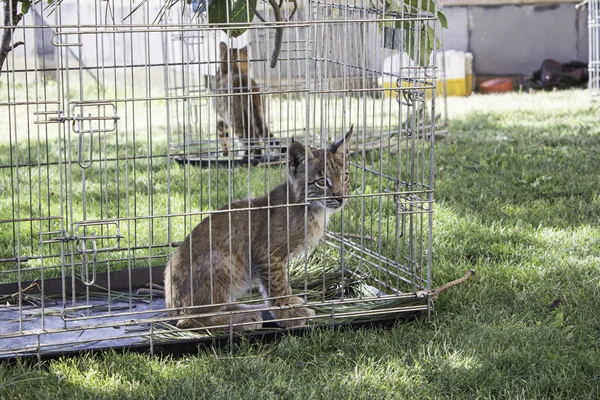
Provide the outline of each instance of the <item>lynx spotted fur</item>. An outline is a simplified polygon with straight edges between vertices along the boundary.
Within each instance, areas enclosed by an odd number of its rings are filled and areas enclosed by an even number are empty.
[[[261,313],[244,304],[227,304],[235,301],[236,296],[249,290],[253,282],[257,281],[262,294],[269,306],[283,306],[272,313],[275,319],[286,319],[278,324],[283,327],[303,326],[315,313],[303,305],[303,299],[292,295],[288,282],[287,262],[313,247],[324,235],[330,214],[341,209],[349,193],[349,172],[346,164],[348,143],[352,133],[352,128],[346,135],[325,149],[307,149],[298,142],[293,142],[288,150],[288,178],[266,195],[248,200],[238,200],[220,209],[232,211],[214,213],[197,225],[173,255],[165,270],[165,290],[166,304],[171,317],[239,310],[248,311],[233,314],[233,323],[247,323],[236,329],[256,329],[262,326]],[[182,328],[228,326],[231,318],[226,314],[178,319],[177,326]],[[205,305],[209,306],[191,310],[179,308]],[[307,222],[305,238],[305,216]],[[319,197],[327,199],[310,199]]]

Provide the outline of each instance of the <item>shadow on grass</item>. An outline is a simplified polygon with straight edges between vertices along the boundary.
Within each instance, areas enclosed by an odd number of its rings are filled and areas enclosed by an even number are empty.
[[[552,114],[516,112],[504,113],[474,113],[452,123],[450,137],[436,145],[436,174],[435,195],[437,204],[434,233],[434,277],[437,284],[454,279],[470,267],[484,273],[477,278],[479,287],[464,297],[473,299],[483,310],[495,306],[509,312],[541,311],[557,297],[570,297],[574,305],[591,306],[586,300],[577,300],[574,293],[597,293],[597,280],[592,279],[600,251],[600,191],[597,183],[600,163],[597,151],[600,146],[600,130],[594,110],[581,110],[572,114],[560,113]]]
[[[437,202],[443,206],[448,206],[460,214],[474,216],[486,224],[520,225],[538,227],[571,228],[582,225],[596,225],[600,223],[600,201],[597,181],[600,170],[600,158],[597,150],[600,146],[600,129],[592,113],[583,111],[578,113],[566,115],[550,115],[540,121],[540,115],[479,113],[471,114],[464,119],[452,123],[450,137],[436,146],[436,176],[435,195]]]
[[[1,377],[7,381],[13,378],[17,383],[0,390],[5,395],[30,394],[37,398],[52,398],[59,393],[70,398],[374,398],[405,398],[418,395],[428,398],[458,396],[479,397],[574,398],[593,395],[598,385],[593,379],[595,359],[589,351],[582,355],[582,346],[577,335],[565,341],[564,328],[552,323],[547,326],[528,326],[517,321],[505,325],[477,323],[477,331],[472,331],[473,321],[457,318],[450,323],[432,324],[417,322],[399,325],[393,330],[318,330],[303,338],[289,336],[274,344],[242,344],[231,353],[220,351],[202,353],[180,359],[154,358],[137,354],[120,354],[109,352],[92,357],[86,356],[55,361],[40,369],[15,367],[9,371],[0,366]]]

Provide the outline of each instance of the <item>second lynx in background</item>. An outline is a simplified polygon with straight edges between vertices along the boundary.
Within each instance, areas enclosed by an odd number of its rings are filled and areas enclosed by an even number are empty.
[[[279,147],[280,142],[272,136],[265,121],[260,92],[258,84],[249,77],[247,46],[240,49],[229,49],[225,43],[220,43],[219,67],[215,79],[215,93],[224,95],[215,97],[215,108],[220,119],[217,123],[217,127],[222,149],[225,155],[229,155],[229,131],[233,130],[234,135],[239,139],[245,151],[245,157],[249,157],[251,152],[253,158],[260,158],[262,151],[261,140],[270,147]],[[234,94],[231,96],[225,94]]]

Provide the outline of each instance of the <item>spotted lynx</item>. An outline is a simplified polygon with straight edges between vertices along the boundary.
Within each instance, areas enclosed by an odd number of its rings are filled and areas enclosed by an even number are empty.
[[[242,146],[246,149],[244,156],[248,157],[252,153],[254,159],[261,156],[260,139],[264,140],[268,146],[279,147],[280,143],[278,139],[273,138],[267,126],[264,116],[259,86],[256,82],[249,77],[247,46],[240,49],[229,49],[225,43],[220,42],[219,68],[215,77],[215,93],[225,95],[215,97],[215,106],[217,114],[221,118],[217,123],[217,129],[224,155],[229,155],[229,131],[233,131],[235,136],[240,140]],[[235,94],[228,97],[224,94]]]
[[[202,221],[181,244],[173,255],[165,270],[165,294],[167,308],[174,308],[218,304],[200,309],[169,311],[169,316],[174,317],[196,314],[238,310],[250,310],[251,306],[240,304],[225,304],[235,301],[237,295],[247,292],[254,282],[258,283],[261,292],[269,306],[298,306],[293,308],[286,307],[272,312],[274,319],[286,319],[278,323],[282,327],[303,326],[315,313],[303,305],[302,298],[293,296],[288,283],[287,265],[290,260],[315,246],[324,235],[330,214],[341,209],[349,193],[349,172],[346,164],[348,144],[352,133],[351,128],[348,133],[325,149],[307,149],[297,141],[290,145],[288,151],[288,178],[266,195],[248,200],[238,200],[220,209],[233,211],[215,213]],[[203,317],[179,319],[176,325],[181,328],[204,327],[230,324],[229,315],[214,315]],[[262,317],[259,310],[233,314],[233,323],[247,323],[236,329],[256,329],[262,327]]]

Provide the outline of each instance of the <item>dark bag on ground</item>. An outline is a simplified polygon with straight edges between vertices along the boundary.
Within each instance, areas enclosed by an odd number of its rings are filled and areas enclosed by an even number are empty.
[[[555,60],[547,59],[542,64],[540,69],[535,71],[531,77],[527,79],[526,84],[530,89],[539,90],[563,89],[585,87],[588,81],[588,67],[586,63],[577,61],[573,61],[563,64]]]

